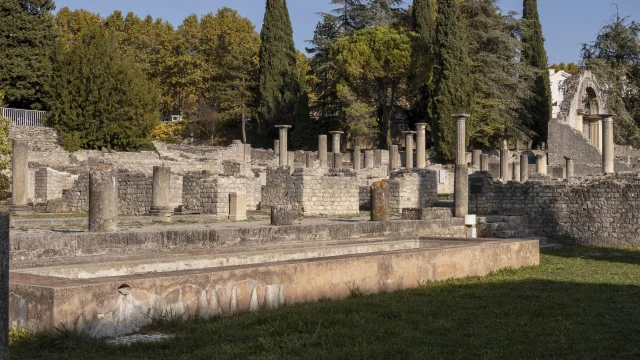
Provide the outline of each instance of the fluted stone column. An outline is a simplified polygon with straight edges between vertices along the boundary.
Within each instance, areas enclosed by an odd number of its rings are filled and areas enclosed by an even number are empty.
[[[331,131],[330,133],[332,136],[332,151],[334,154],[339,153],[341,153],[341,135],[344,133],[341,131]]]
[[[566,163],[566,180],[568,181],[575,177],[575,158],[571,157],[565,157]]]
[[[489,171],[489,155],[487,154],[482,154],[480,157],[480,171],[487,172]]]
[[[153,169],[152,201],[150,211],[150,215],[169,218],[173,215],[173,210],[170,204],[170,195],[171,169],[170,167],[154,166]]]
[[[340,153],[333,153],[333,160],[334,162],[333,167],[334,169],[338,169],[342,168],[343,164],[342,159],[342,154]]]
[[[505,181],[509,181],[511,177],[511,172],[509,168],[509,151],[507,145],[507,140],[503,140],[503,144],[501,149],[500,152],[500,178],[504,180]]]
[[[520,171],[521,169],[520,181],[523,183],[527,182],[529,177],[529,157],[527,153],[523,153],[520,157]]]
[[[4,212],[0,214],[0,359],[7,359],[8,353],[9,338],[8,338],[10,326],[9,317],[9,273],[10,251],[10,217],[9,213]]]
[[[548,174],[547,169],[547,157],[546,153],[536,154],[536,172],[539,174],[543,175],[547,175]]]
[[[374,150],[367,150],[364,152],[365,162],[365,168],[369,169],[374,168],[375,156]]]
[[[519,161],[515,161],[512,165],[512,180],[516,182],[520,182],[521,176],[521,171],[520,167],[521,165]]]
[[[614,131],[613,119],[613,115],[607,115],[602,115],[603,127],[603,172],[606,174],[611,174],[615,173],[615,166],[614,162],[615,158]]]
[[[275,127],[279,129],[279,166],[288,166],[288,130],[292,127],[289,125],[276,125]]]
[[[590,120],[589,125],[589,136],[590,142],[592,145],[600,150],[602,150],[600,147],[600,139],[599,130],[600,126],[599,124],[599,120]]]
[[[100,166],[90,170],[89,193],[89,232],[116,232],[118,228],[117,224],[118,210],[118,193],[117,170],[112,167]]]
[[[457,135],[457,152],[455,169],[454,188],[454,213],[455,217],[465,217],[468,213],[468,193],[469,189],[468,184],[468,165],[466,162],[466,121],[470,116],[466,114],[451,115],[456,119]]]
[[[478,169],[480,169],[480,165],[481,161],[480,159],[482,154],[482,150],[473,150],[472,153],[472,167]]]
[[[354,170],[356,170],[356,171],[361,169],[361,150],[359,146],[355,146],[353,150],[353,162]]]
[[[405,136],[405,157],[406,169],[410,169],[414,168],[414,148],[413,143],[414,135],[417,133],[414,131],[406,131],[404,132]]]
[[[426,168],[426,129],[427,123],[416,123],[417,134],[416,155],[416,167],[420,169]]]
[[[29,150],[28,145],[28,141],[24,140],[14,140],[12,146],[12,198],[10,210],[15,215],[30,213],[32,210],[28,203],[28,191],[29,179],[28,156]]]
[[[319,157],[320,167],[327,167],[328,165],[327,145],[328,143],[327,135],[319,135],[318,148],[318,155]]]
[[[389,176],[391,176],[391,173],[395,170],[399,168],[399,163],[398,165],[397,160],[399,156],[399,149],[398,145],[392,145],[390,150],[389,157]]]

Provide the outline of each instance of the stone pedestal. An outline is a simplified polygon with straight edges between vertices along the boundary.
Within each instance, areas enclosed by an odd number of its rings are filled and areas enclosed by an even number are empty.
[[[319,135],[318,148],[318,153],[320,165],[320,167],[328,167],[327,148],[327,135]]]
[[[405,137],[405,158],[406,168],[411,170],[414,166],[413,162],[414,156],[413,142],[414,136],[417,133],[413,131],[406,131],[405,133],[404,131]]]
[[[365,160],[365,168],[369,169],[374,168],[375,154],[373,150],[367,150],[364,152]]]
[[[521,165],[519,161],[517,161],[512,164],[512,180],[516,182],[520,182],[521,180]]]
[[[9,273],[10,251],[10,217],[9,213],[0,213],[0,359],[7,359],[8,355],[8,336],[10,327],[9,316]]]
[[[17,215],[28,214],[32,212],[32,208],[29,206],[28,199],[29,170],[28,165],[28,156],[29,150],[28,145],[28,141],[22,140],[14,140],[12,146],[12,196],[10,210],[12,214]]]
[[[89,193],[89,232],[116,232],[118,228],[118,193],[117,170],[111,167],[100,166],[90,170]]]
[[[356,171],[361,169],[361,151],[360,147],[356,146],[355,146],[353,150],[353,166]]]
[[[159,166],[155,166],[153,169],[153,177],[152,200],[150,211],[150,215],[169,218],[173,215],[173,209],[170,203],[170,196],[171,168]]]
[[[426,129],[427,123],[416,123],[417,134],[416,155],[416,167],[420,169],[426,168]]]
[[[614,132],[613,121],[613,115],[602,115],[603,127],[603,172],[606,174],[611,174],[615,173],[615,166],[614,162],[615,158]]]
[[[548,174],[547,169],[547,157],[546,153],[542,153],[544,154],[537,154],[536,157],[536,172],[539,174],[543,175],[547,175]]]
[[[480,169],[481,165],[481,159],[482,151],[480,150],[473,150],[472,153],[472,164],[473,168],[478,169]]]
[[[292,225],[295,217],[295,214],[292,205],[276,205],[271,208],[271,225],[277,226],[281,226]]]
[[[575,158],[571,157],[565,157],[566,165],[566,180],[568,181],[575,177]]]
[[[389,177],[393,171],[399,168],[399,163],[398,165],[397,160],[399,157],[399,149],[398,145],[392,145],[390,150],[389,157],[389,169],[388,171]]]
[[[341,153],[341,142],[340,138],[343,133],[342,131],[331,131],[330,133],[332,136],[332,151],[334,154],[339,153]]]
[[[278,125],[274,126],[279,130],[279,166],[288,166],[288,130],[292,127],[289,125]]]
[[[235,192],[229,194],[229,221],[247,221],[246,208],[246,194],[244,193]]]
[[[487,172],[489,171],[489,155],[487,154],[482,154],[480,158],[480,171]]]
[[[371,186],[371,221],[389,221],[391,208],[390,207],[390,187],[388,183],[384,181],[378,181]]]
[[[454,216],[460,218],[465,217],[468,213],[468,193],[469,189],[468,182],[468,165],[465,164],[455,165],[454,192]]]
[[[524,153],[520,155],[520,182],[524,183],[528,181],[529,175],[529,157],[527,153]]]

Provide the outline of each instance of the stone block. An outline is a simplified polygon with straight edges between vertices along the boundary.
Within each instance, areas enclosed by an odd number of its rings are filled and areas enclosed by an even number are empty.
[[[371,221],[389,221],[390,219],[391,208],[390,203],[390,187],[388,183],[384,181],[378,181],[371,186]]]
[[[281,226],[292,225],[295,218],[295,212],[293,206],[289,205],[276,205],[271,207],[271,225],[277,226]]]
[[[234,221],[246,221],[247,219],[246,210],[247,206],[246,205],[247,195],[244,193],[239,193],[235,192],[229,194],[229,220]]]

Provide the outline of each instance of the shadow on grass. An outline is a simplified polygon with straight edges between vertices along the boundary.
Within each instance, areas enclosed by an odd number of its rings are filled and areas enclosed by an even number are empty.
[[[640,265],[640,250],[608,248],[570,246],[564,246],[562,247],[553,249],[549,249],[542,251],[546,254],[565,258],[584,259],[617,263]]]

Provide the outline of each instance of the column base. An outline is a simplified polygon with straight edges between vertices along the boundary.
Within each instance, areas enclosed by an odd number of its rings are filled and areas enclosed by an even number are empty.
[[[28,205],[11,205],[9,209],[10,214],[15,216],[30,215],[34,213],[34,211],[32,207]]]
[[[173,208],[169,207],[151,207],[150,210],[149,215],[151,216],[164,217],[169,217],[173,216],[174,211]]]

